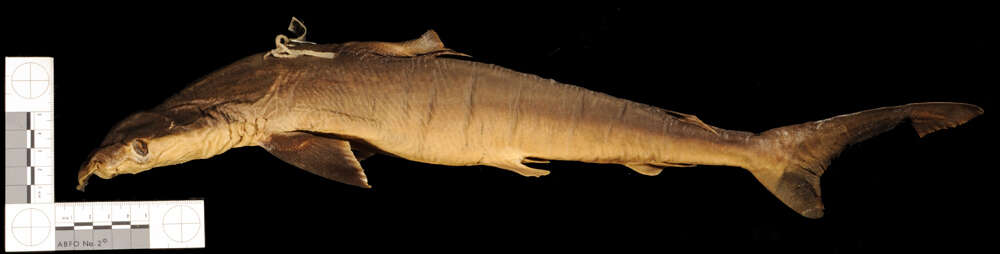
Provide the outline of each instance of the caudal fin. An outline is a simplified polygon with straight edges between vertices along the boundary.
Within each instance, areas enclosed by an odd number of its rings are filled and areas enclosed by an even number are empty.
[[[760,182],[786,205],[807,218],[819,218],[823,216],[823,207],[820,191],[820,178],[833,158],[837,156],[846,146],[862,141],[892,129],[899,124],[908,120],[921,137],[938,130],[958,126],[983,113],[983,109],[972,104],[941,102],[907,104],[900,106],[879,108],[850,114],[842,115],[827,119],[773,129],[760,134],[759,145],[761,157],[748,168]]]

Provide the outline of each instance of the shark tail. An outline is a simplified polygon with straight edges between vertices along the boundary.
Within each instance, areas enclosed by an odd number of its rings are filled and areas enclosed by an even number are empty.
[[[849,145],[860,142],[892,129],[900,123],[909,122],[915,128],[918,135],[922,137],[939,130],[958,126],[984,113],[983,109],[972,104],[941,102],[929,102],[890,107],[885,107],[838,116],[823,120],[777,128],[761,133],[757,144],[760,156],[748,168],[762,184],[785,204],[803,216],[816,219],[823,216],[823,207],[820,190],[820,177],[825,171],[833,158]]]

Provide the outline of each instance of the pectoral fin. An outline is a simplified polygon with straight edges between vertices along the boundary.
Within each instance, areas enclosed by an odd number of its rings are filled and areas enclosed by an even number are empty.
[[[272,134],[267,141],[261,142],[261,146],[280,159],[288,163],[305,170],[328,179],[347,184],[365,188],[372,188],[368,183],[367,178],[358,160],[355,156],[348,141],[318,136],[307,133],[295,132]]]

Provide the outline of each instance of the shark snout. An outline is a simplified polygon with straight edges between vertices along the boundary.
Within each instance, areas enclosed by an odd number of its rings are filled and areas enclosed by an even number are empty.
[[[82,165],[78,173],[78,186],[75,188],[79,191],[84,191],[87,184],[90,176],[99,168],[100,162],[95,160],[92,160],[87,162]]]
[[[104,161],[95,159],[89,161],[83,165],[78,173],[78,186],[75,188],[80,191],[84,191],[84,189],[88,183],[89,179],[92,175],[96,175],[101,178],[105,179],[109,179],[115,176],[114,170],[111,170]]]

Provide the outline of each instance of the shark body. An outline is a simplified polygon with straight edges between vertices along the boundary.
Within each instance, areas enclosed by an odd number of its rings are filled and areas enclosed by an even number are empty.
[[[543,176],[550,172],[525,165],[556,160],[623,165],[644,175],[657,175],[666,167],[686,167],[698,165],[721,165],[745,168],[790,208],[809,218],[823,217],[818,180],[832,159],[849,144],[859,142],[909,121],[921,137],[938,130],[959,125],[983,113],[983,109],[971,104],[944,102],[918,103],[874,109],[757,133],[722,129],[704,123],[695,116],[650,106],[492,65],[442,56],[463,54],[447,49],[432,30],[417,39],[405,42],[352,42],[340,44],[295,44],[294,51],[270,52],[249,56],[204,77],[153,109],[137,113],[118,123],[80,169],[78,189],[82,190],[91,175],[108,179],[120,174],[134,174],[155,168],[208,158],[236,147],[260,146],[287,163],[329,179],[365,188],[371,188],[359,161],[378,153],[426,163],[457,166],[484,165],[508,170],[526,176]]]

